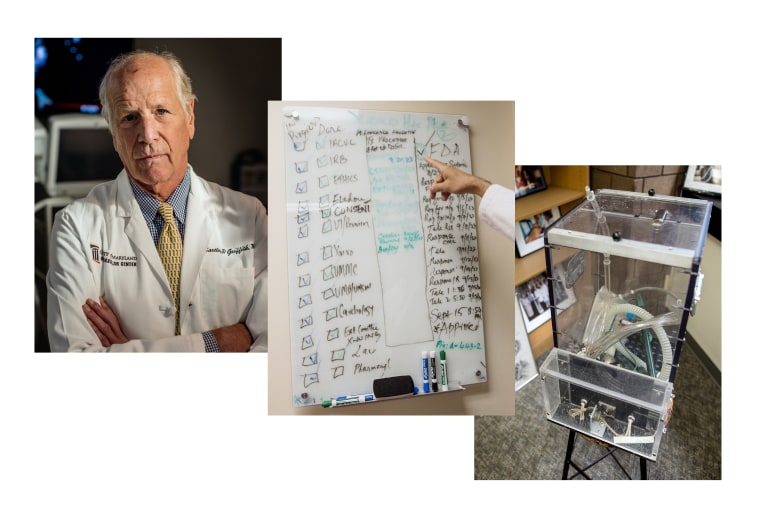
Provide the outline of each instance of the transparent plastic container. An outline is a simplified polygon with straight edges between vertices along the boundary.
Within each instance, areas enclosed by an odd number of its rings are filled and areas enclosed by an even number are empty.
[[[696,310],[700,296],[702,277],[700,269],[712,204],[705,200],[608,190],[593,192],[587,189],[587,199],[555,222],[544,235],[547,272],[555,348],[542,366],[547,417],[555,422],[654,460],[663,430],[663,415],[669,405],[688,319]],[[597,411],[593,429],[585,408],[597,404],[593,399],[615,409],[614,416]],[[625,431],[631,414],[633,435],[623,438],[613,432]],[[580,408],[581,399],[586,399],[586,407]]]
[[[672,383],[627,370],[554,348],[540,367],[546,417],[552,421],[606,443],[614,445],[654,461],[664,432],[672,397]]]

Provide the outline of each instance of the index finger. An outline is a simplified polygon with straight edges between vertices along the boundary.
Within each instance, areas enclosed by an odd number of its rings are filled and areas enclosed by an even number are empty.
[[[426,156],[425,155],[424,160],[434,167],[439,170],[439,172],[443,170],[443,168],[448,164],[444,164],[444,163]]]
[[[111,312],[113,312],[113,311],[106,301],[103,296],[99,296],[99,301],[101,306],[102,306],[106,309]]]

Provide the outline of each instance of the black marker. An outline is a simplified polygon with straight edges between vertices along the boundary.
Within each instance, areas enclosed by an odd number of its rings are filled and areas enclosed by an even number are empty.
[[[432,392],[438,392],[438,387],[436,373],[435,355],[435,351],[429,351],[429,360],[430,378],[432,386]]]

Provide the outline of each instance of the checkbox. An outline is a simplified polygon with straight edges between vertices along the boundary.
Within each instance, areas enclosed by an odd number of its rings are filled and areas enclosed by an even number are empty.
[[[310,214],[307,211],[306,213],[302,213],[298,215],[297,216],[297,221],[300,225],[309,221]]]
[[[302,350],[312,347],[314,344],[313,339],[311,335],[308,335],[302,338],[302,344],[301,346]]]
[[[313,325],[313,316],[309,316],[302,319],[301,319],[300,323],[300,327],[302,328],[307,327]]]
[[[322,218],[325,219],[329,218],[331,215],[331,210],[328,208],[322,210]]]
[[[339,338],[339,328],[335,328],[328,330],[326,338],[329,341]]]
[[[325,194],[319,198],[319,207],[322,208],[330,207],[330,196],[329,194]]]
[[[319,186],[320,188],[324,188],[329,186],[329,177],[324,175],[319,177]]]
[[[323,280],[327,281],[328,280],[332,279],[334,276],[333,266],[331,265],[322,270],[323,276]]]
[[[333,255],[333,248],[332,244],[327,246],[323,247],[323,260],[330,259]]]
[[[337,318],[338,314],[337,308],[332,308],[324,312],[326,321],[329,321],[334,319]]]
[[[332,288],[326,289],[328,290],[323,291],[322,295],[324,300],[331,299],[329,298],[335,297],[335,293],[333,289]]]
[[[306,201],[299,201],[298,206],[298,213],[308,212],[309,210],[309,202],[308,200]]]
[[[304,224],[299,227],[298,232],[298,238],[307,238],[308,236],[308,224]]]
[[[296,193],[306,193],[308,188],[306,180],[301,182],[296,183]]]
[[[326,220],[323,224],[322,229],[322,233],[328,233],[332,231],[333,230],[332,221],[330,220]]]
[[[319,381],[319,376],[318,372],[314,372],[316,373],[311,373],[304,375],[304,387],[307,387],[314,383],[318,383]]]
[[[300,275],[299,278],[298,283],[299,287],[305,287],[310,285],[311,283],[311,274]]]
[[[295,165],[296,173],[301,174],[306,173],[308,170],[308,161],[303,161],[299,162],[296,162]]]
[[[331,360],[334,361],[341,361],[345,359],[345,349],[336,349],[338,350],[333,350],[331,354]]]
[[[297,265],[302,265],[309,262],[309,253],[307,252],[302,252],[298,254],[297,255]]]
[[[327,155],[323,155],[317,159],[317,166],[318,168],[322,168],[328,165],[329,161],[329,157]]]
[[[342,376],[344,373],[344,366],[340,365],[342,366],[340,366],[333,368],[333,378],[336,378]]]
[[[317,353],[315,353],[307,356],[303,357],[302,364],[302,366],[311,366],[317,364]]]
[[[306,294],[308,295],[301,296],[299,299],[299,308],[312,304],[312,300],[311,295]]]

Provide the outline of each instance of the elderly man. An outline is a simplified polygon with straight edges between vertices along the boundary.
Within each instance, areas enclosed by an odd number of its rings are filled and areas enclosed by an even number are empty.
[[[48,286],[48,332],[52,351],[206,351],[267,351],[267,217],[263,205],[255,198],[201,179],[188,163],[188,149],[195,130],[194,99],[190,80],[177,59],[172,54],[137,51],[124,55],[112,63],[102,81],[99,92],[103,111],[124,169],[115,180],[95,187],[88,196],[71,204],[57,214],[52,232]]]

